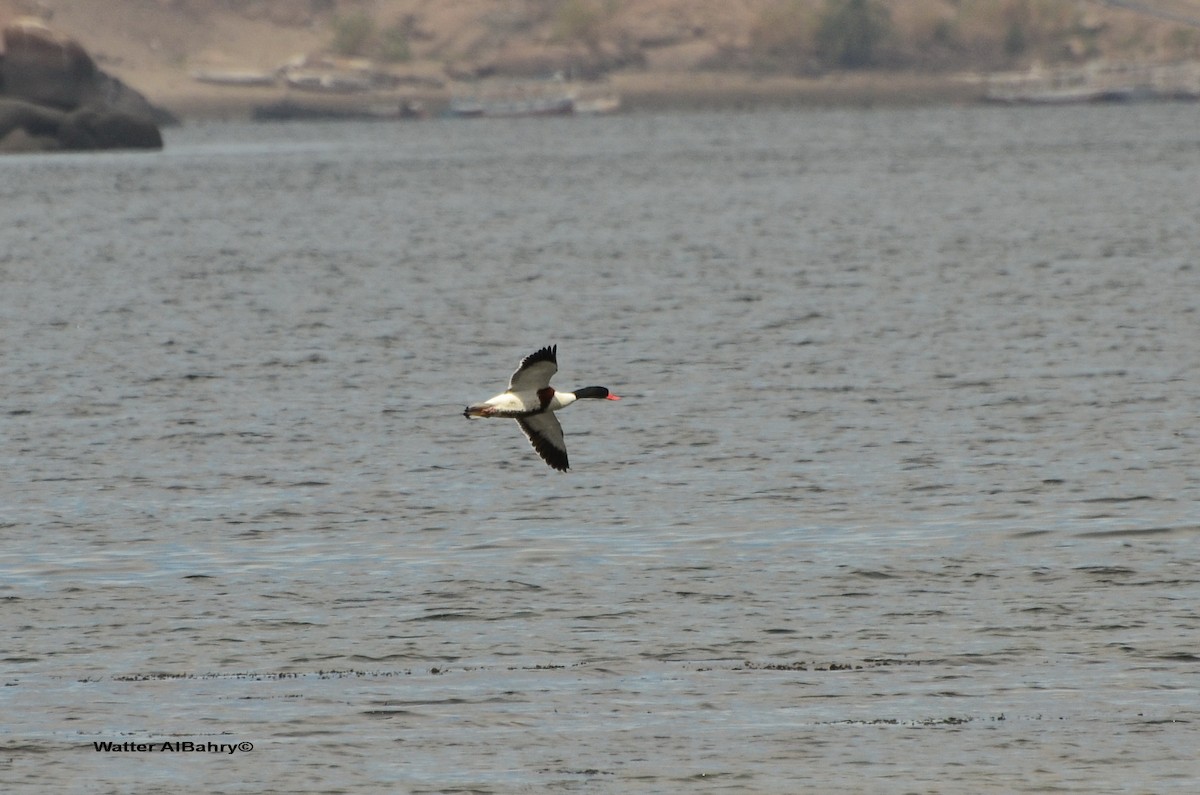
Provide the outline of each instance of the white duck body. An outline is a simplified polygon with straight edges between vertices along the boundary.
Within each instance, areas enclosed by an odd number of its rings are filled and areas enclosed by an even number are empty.
[[[510,379],[508,390],[481,403],[468,406],[463,414],[469,418],[491,417],[522,418],[548,410],[554,411],[567,404],[555,400],[557,393],[549,384],[550,378],[557,372],[556,345],[542,349],[524,358]]]
[[[511,418],[518,419],[545,412],[555,412],[575,402],[579,398],[573,393],[556,391],[549,387],[550,399],[543,404],[542,396],[538,391],[521,393],[510,391],[504,392],[481,403],[469,406],[464,413],[470,419],[492,417]]]
[[[621,399],[603,387],[589,387],[573,392],[559,392],[549,385],[549,380],[557,372],[556,346],[548,346],[526,357],[511,377],[508,390],[483,402],[470,405],[463,411],[466,418],[510,418],[515,420],[541,458],[550,466],[564,472],[569,466],[562,429],[554,413],[583,398]]]

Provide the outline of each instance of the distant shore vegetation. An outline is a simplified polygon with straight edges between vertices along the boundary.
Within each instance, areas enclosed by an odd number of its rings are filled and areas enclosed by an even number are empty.
[[[362,11],[356,11],[345,15],[336,16],[332,22],[333,35],[328,49],[336,55],[347,57],[371,57],[385,63],[395,63],[407,61],[412,57],[409,42],[409,32],[404,25],[395,25],[379,28],[373,17]]]
[[[1058,63],[1078,62],[1115,53],[1127,58],[1156,56],[1183,59],[1200,57],[1200,15],[1195,26],[1179,23],[1165,33],[1153,17],[1135,18],[1118,28],[1092,4],[1059,0],[981,0],[884,2],[880,0],[777,0],[762,11],[752,33],[749,60],[755,69],[795,73],[879,67],[1013,69],[1033,62]]]
[[[401,12],[400,6],[384,2],[339,4],[330,24],[330,52],[347,57],[370,57],[391,64],[421,57],[472,63],[495,62],[494,69],[503,72],[503,59],[599,72],[642,65],[652,60],[655,51],[708,40],[712,50],[689,67],[705,69],[749,69],[758,73],[815,74],[833,70],[898,69],[941,71],[1015,69],[1035,64],[1068,64],[1096,58],[1177,60],[1200,58],[1200,9],[1195,19],[1154,13],[1154,2],[1134,3],[1142,13],[1105,3],[1076,0],[746,0],[730,3],[728,15],[670,0],[526,0],[497,6],[450,29],[435,26],[425,14]]]

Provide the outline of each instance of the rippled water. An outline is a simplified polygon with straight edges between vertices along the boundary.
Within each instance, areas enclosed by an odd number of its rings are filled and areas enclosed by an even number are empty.
[[[9,791],[172,792],[203,786],[214,792],[1194,792],[1200,782],[1200,555],[1197,185],[1200,147],[1192,105],[1054,109],[959,108],[354,125],[194,126],[172,132],[161,155],[17,156],[0,159],[0,483],[1,781]],[[558,343],[561,389],[604,383],[626,400],[575,405],[563,414],[573,470],[559,475],[540,462],[511,421],[464,422],[460,407],[500,391],[521,355]],[[253,750],[187,752],[173,743],[246,743]],[[153,750],[95,751],[96,743],[144,743]]]

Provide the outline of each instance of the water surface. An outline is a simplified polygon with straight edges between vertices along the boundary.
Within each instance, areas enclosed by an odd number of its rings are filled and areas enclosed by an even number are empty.
[[[171,792],[201,784],[216,792],[1194,792],[1200,777],[1197,406],[1200,393],[1195,188],[1200,146],[1191,105],[833,111],[392,124],[207,125],[172,130],[162,154],[15,156],[0,160],[0,499],[3,668],[0,780],[14,791]],[[560,389],[605,384],[626,400],[576,405],[563,414],[573,470],[563,476],[542,465],[512,422],[464,422],[461,405],[499,392],[522,355],[557,343]],[[161,752],[163,742],[252,743],[234,754]],[[156,743],[154,752],[95,752],[95,742]]]

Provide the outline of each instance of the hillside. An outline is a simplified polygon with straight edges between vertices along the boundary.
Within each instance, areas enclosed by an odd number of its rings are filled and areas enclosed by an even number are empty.
[[[955,75],[1091,60],[1162,61],[1200,58],[1200,28],[1186,23],[1200,18],[1200,0],[1166,0],[1120,3],[1073,0],[842,0],[844,19],[832,21],[828,0],[360,0],[0,0],[0,22],[31,13],[79,40],[105,69],[182,115],[234,114],[279,94],[280,89],[216,87],[198,83],[189,76],[198,69],[272,69],[301,56],[323,53],[368,57],[400,82],[392,92],[434,102],[454,91],[457,83],[485,76],[541,77],[559,71],[577,78],[605,78],[633,101],[687,102],[803,99],[865,101],[963,95],[965,83]],[[855,11],[884,10],[865,23],[866,39],[846,31]]]

